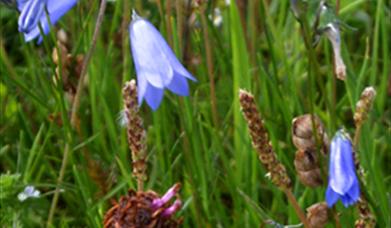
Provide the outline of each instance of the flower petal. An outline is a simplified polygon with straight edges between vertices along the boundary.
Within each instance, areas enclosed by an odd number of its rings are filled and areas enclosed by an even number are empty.
[[[155,111],[159,106],[161,102],[163,96],[164,90],[159,88],[154,87],[148,83],[145,94],[145,99],[148,105]]]
[[[18,20],[19,31],[22,32],[28,32],[35,28],[36,27],[38,22],[43,14],[45,7],[46,1],[44,0],[31,0],[23,4],[23,8],[21,9],[21,13]]]
[[[47,5],[47,9],[50,20],[50,22],[52,25],[56,24],[59,19],[74,6],[77,2],[77,0],[48,0]],[[25,41],[27,42],[32,40],[39,36],[40,38],[38,42],[39,44],[42,40],[42,38],[40,32],[39,26],[37,25],[36,27],[27,33],[25,33]],[[43,32],[45,35],[49,33],[50,29],[50,27],[49,23],[47,19],[46,13],[43,13],[40,18],[40,24],[42,27]]]
[[[167,55],[167,56],[171,65],[175,72],[193,81],[197,81],[184,67],[179,61],[171,49],[168,45],[165,45],[161,47],[163,48],[165,53],[171,53]]]
[[[331,189],[330,184],[327,188],[326,193],[326,200],[328,207],[332,207],[337,201],[340,197],[340,195],[338,193],[334,192],[332,188]]]
[[[355,173],[352,169],[354,168],[352,157],[352,152],[351,145],[350,141],[339,136],[336,136],[332,141],[330,149],[330,164],[329,173],[330,177],[329,180],[329,184],[333,190],[343,196],[351,187],[353,183],[355,177]]]
[[[145,95],[147,89],[148,83],[146,79],[147,78],[142,77],[139,75],[137,75],[137,83],[138,99],[138,104],[141,105]]]
[[[140,19],[133,20],[129,27],[130,34],[131,48],[134,62],[137,66],[136,70],[137,74],[144,73],[148,81],[154,86],[158,88],[163,88],[171,82],[174,73],[167,56],[170,53],[165,53],[162,47],[167,46],[167,43],[154,26],[146,20],[139,18]]]
[[[175,73],[173,79],[172,79],[170,84],[166,87],[172,92],[182,96],[188,96],[189,94],[189,88],[188,83],[186,78],[179,74]]]
[[[354,204],[359,198],[360,197],[360,193],[359,184],[357,180],[356,180],[352,186],[349,190],[345,195],[341,197],[341,200],[345,207],[347,207]]]

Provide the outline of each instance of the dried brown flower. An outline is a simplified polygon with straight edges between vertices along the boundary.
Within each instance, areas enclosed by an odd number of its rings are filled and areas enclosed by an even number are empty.
[[[320,202],[322,203],[317,203],[307,208],[307,218],[310,223],[310,227],[313,228],[323,228],[327,224],[329,215],[328,212],[328,208],[326,203],[324,202]]]
[[[161,200],[163,198],[159,198],[158,194],[152,191],[142,192],[143,191],[136,192],[132,190],[129,190],[127,195],[121,197],[119,202],[113,202],[112,208],[107,211],[103,222],[105,228],[151,228],[155,227],[164,228],[174,228],[179,227],[183,220],[172,218],[172,215],[180,208],[175,207],[173,212],[173,207],[176,204],[170,206],[167,202],[158,207],[155,206],[157,201]],[[177,186],[181,185],[174,185]]]
[[[304,151],[300,150],[296,152],[294,163],[300,182],[306,186],[311,187],[315,187],[319,186],[323,184],[323,182],[318,162],[318,157],[316,152],[314,151]]]
[[[298,149],[296,153],[294,163],[300,182],[305,185],[309,187],[315,187],[319,186],[323,184],[321,173],[321,170],[319,158],[323,159],[328,149],[328,138],[323,125],[319,117],[310,115],[311,114],[306,114],[295,118],[292,122],[292,140],[294,144]],[[320,149],[321,153],[317,153],[318,149]]]
[[[323,154],[326,154],[329,141],[322,122],[319,117],[313,115],[313,121],[311,114],[306,114],[301,116],[294,118],[292,122],[292,139],[295,146],[300,150],[304,150],[316,151],[318,143]],[[316,136],[314,133],[314,128],[316,131]],[[319,142],[316,141],[319,140]]]

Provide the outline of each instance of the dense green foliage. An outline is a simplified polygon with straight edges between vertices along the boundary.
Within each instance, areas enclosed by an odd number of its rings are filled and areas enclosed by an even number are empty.
[[[71,128],[69,121],[71,98],[60,81],[54,79],[55,67],[51,53],[56,44],[56,31],[62,27],[68,35],[68,48],[71,55],[85,54],[89,49],[100,1],[82,1],[62,18],[42,44],[24,43],[22,34],[17,31],[17,11],[4,7],[0,7],[0,89],[1,107],[0,130],[0,170],[2,174],[0,183],[1,223],[38,227],[46,223],[63,156],[65,144],[70,142],[71,152],[54,221],[55,227],[101,227],[105,211],[110,207],[110,199],[117,199],[136,185],[131,173],[130,152],[127,143],[125,130],[118,123],[118,115],[123,107],[121,89],[125,81],[136,77],[130,53],[127,27],[130,21],[131,9],[135,7],[141,16],[149,19],[162,33],[187,68],[199,81],[191,84],[191,96],[182,98],[167,91],[159,109],[154,113],[144,103],[140,109],[148,136],[148,173],[147,188],[162,194],[177,181],[183,183],[181,194],[184,205],[178,216],[184,217],[184,227],[257,227],[269,218],[281,224],[299,224],[299,219],[283,193],[270,182],[251,145],[245,121],[239,108],[238,89],[243,88],[253,93],[270,135],[273,146],[294,183],[294,193],[303,209],[324,200],[325,186],[314,189],[305,187],[298,181],[293,164],[295,150],[291,138],[291,121],[295,116],[313,112],[321,118],[330,137],[343,125],[352,136],[354,132],[353,112],[362,91],[368,85],[374,86],[377,91],[374,107],[363,127],[358,149],[362,165],[366,173],[366,189],[374,200],[374,207],[380,227],[390,227],[391,161],[391,78],[391,7],[388,1],[341,0],[339,18],[344,25],[341,33],[342,53],[347,69],[347,81],[336,80],[333,71],[333,52],[330,44],[324,36],[314,49],[315,59],[309,60],[299,23],[290,9],[290,1],[238,0],[239,5],[210,1],[204,11],[194,7],[187,9],[176,1],[117,1],[108,2],[101,31],[88,70],[88,77],[82,94],[76,130]],[[338,202],[337,209],[341,214],[342,227],[352,227],[357,217],[357,209],[353,206],[346,209]],[[19,202],[17,196],[27,185],[32,185],[41,191],[41,197]],[[214,7],[221,8],[222,24],[215,27],[213,21]],[[318,74],[309,73],[314,62],[319,65]],[[210,87],[215,86],[215,99]],[[166,6],[167,2],[172,2],[172,8]],[[329,228],[335,223],[330,219]]]

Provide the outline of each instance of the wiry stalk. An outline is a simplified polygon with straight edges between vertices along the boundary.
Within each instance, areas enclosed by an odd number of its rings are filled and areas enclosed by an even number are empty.
[[[200,14],[202,26],[206,56],[206,60],[209,79],[210,87],[211,105],[212,113],[212,117],[214,125],[217,129],[218,125],[218,117],[217,106],[215,90],[214,73],[213,56],[212,54],[211,41],[209,38],[208,26],[207,21],[205,14],[205,6],[206,8],[205,2],[200,8]]]
[[[81,95],[84,85],[85,78],[87,71],[87,67],[89,63],[96,45],[97,39],[100,29],[102,23],[107,1],[106,0],[102,0],[100,5],[99,12],[95,26],[94,32],[89,50],[83,61],[82,68],[76,92],[72,105],[70,122],[72,127],[75,128],[77,124],[77,113],[80,105],[80,101]],[[71,142],[67,142],[64,149],[64,153],[61,167],[58,178],[57,183],[48,217],[47,226],[50,227],[52,223],[53,218],[56,208],[59,196],[60,191],[60,187],[64,178],[66,168],[70,154],[71,150],[71,145],[70,147]]]

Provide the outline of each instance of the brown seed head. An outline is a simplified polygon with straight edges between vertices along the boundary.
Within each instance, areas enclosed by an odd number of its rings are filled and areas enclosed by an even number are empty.
[[[329,141],[322,122],[318,116],[314,116],[312,121],[312,117],[309,113],[301,116],[294,118],[292,122],[292,139],[295,146],[300,150],[312,150],[317,151],[317,144],[320,143],[319,147],[324,154],[328,153],[327,152],[328,141]],[[316,137],[314,130],[316,131]],[[319,142],[316,142],[318,138]]]
[[[363,195],[361,195],[356,205],[356,206],[358,209],[359,215],[359,219],[356,220],[355,225],[356,228],[373,228],[376,226],[376,222],[375,218],[370,209],[367,201]]]
[[[327,224],[329,215],[328,214],[328,208],[326,203],[324,202],[320,202],[322,203],[317,203],[307,208],[307,218],[310,224],[310,227],[313,228],[323,228]]]
[[[128,142],[131,152],[132,150],[133,172],[136,177],[144,174],[146,167],[145,163],[146,151],[146,133],[143,127],[143,122],[139,114],[139,109],[137,101],[137,89],[135,81],[131,80],[132,81],[126,83],[123,89],[124,109],[127,126]]]
[[[239,94],[239,98],[242,112],[246,120],[254,149],[258,152],[259,159],[268,171],[271,179],[274,184],[283,189],[289,189],[291,186],[291,181],[287,173],[285,168],[277,159],[276,155],[270,142],[268,137],[268,133],[264,125],[259,112],[256,106],[253,96],[248,92],[240,89]]]
[[[372,106],[374,99],[376,95],[376,90],[372,87],[366,87],[362,93],[359,101],[357,102],[356,106],[356,110],[354,114],[354,119],[356,127],[361,124],[366,120]]]

